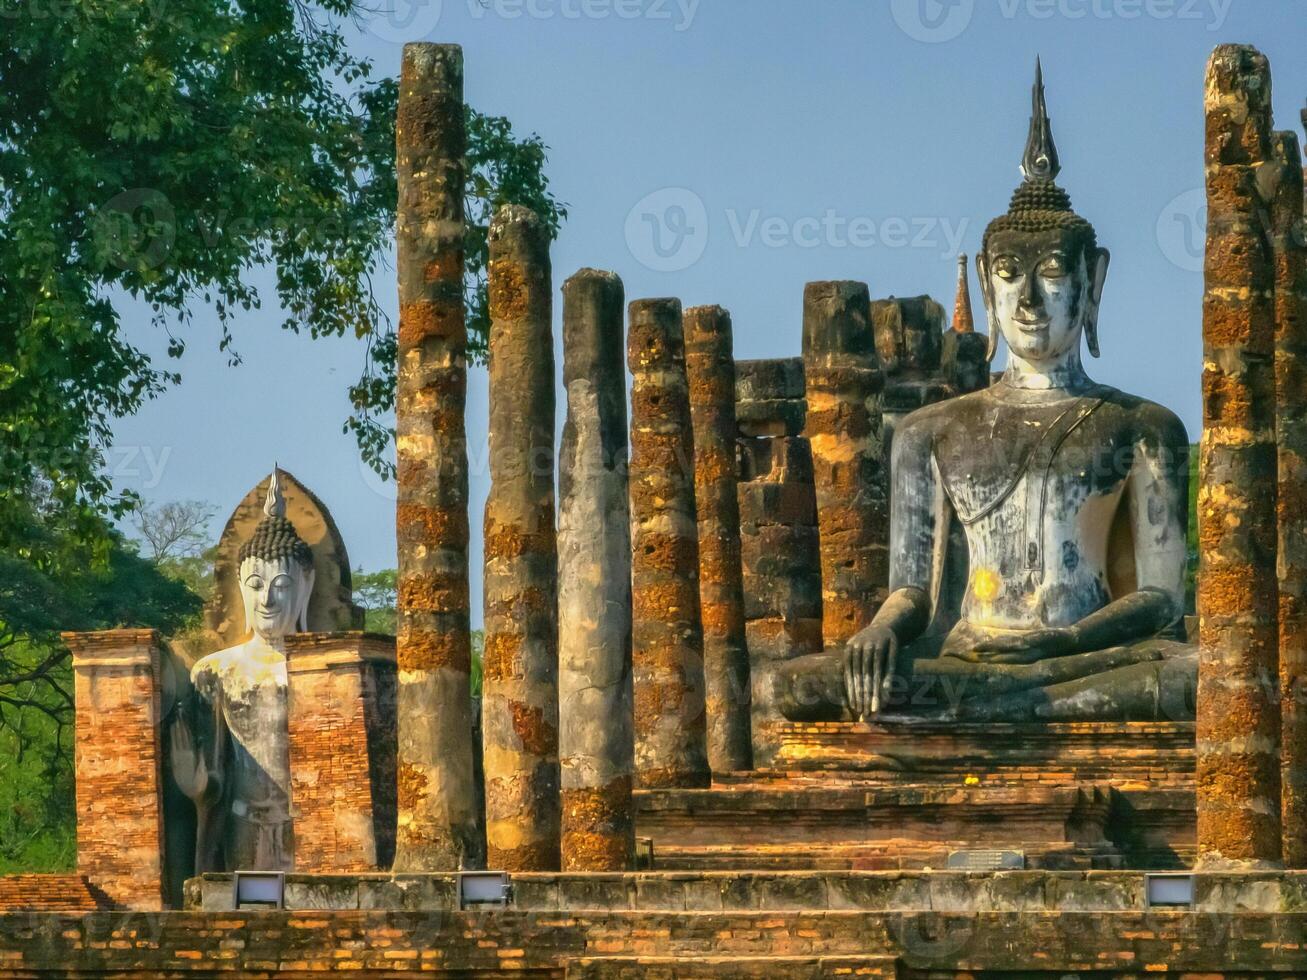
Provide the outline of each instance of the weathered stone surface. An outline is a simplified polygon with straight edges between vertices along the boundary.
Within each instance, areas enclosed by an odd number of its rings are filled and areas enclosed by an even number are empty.
[[[1198,503],[1200,558],[1197,593],[1201,655],[1198,692],[1198,846],[1203,864],[1214,868],[1229,863],[1276,863],[1281,859],[1280,780],[1276,551],[1275,338],[1274,265],[1271,243],[1259,216],[1263,206],[1257,173],[1271,161],[1270,77],[1267,59],[1251,48],[1223,44],[1208,62],[1205,97],[1208,223],[1203,320],[1204,352],[1204,415]]]
[[[1279,644],[1282,729],[1282,792],[1283,858],[1287,867],[1307,868],[1307,227],[1304,223],[1304,194],[1303,163],[1296,134],[1284,132],[1275,134],[1273,166],[1276,180],[1271,202],[1272,251],[1275,267],[1275,314],[1276,432],[1278,463],[1278,518]]]
[[[396,679],[394,638],[357,632],[292,634],[286,638],[288,689],[288,721],[295,870],[305,873],[362,872],[389,867],[394,857],[396,808],[395,791],[395,713]]]
[[[741,435],[757,437],[799,436],[803,431],[806,413],[804,367],[802,357],[736,361],[736,422]]]
[[[462,51],[458,46],[421,43],[404,47],[396,129],[399,199],[397,215],[397,265],[400,299],[396,402],[397,448],[399,815],[396,868],[415,872],[479,866],[485,854],[473,774],[468,563],[468,475],[464,412],[466,393],[466,332],[463,301],[463,201],[465,134]]]
[[[937,372],[941,362],[941,346],[944,332],[945,312],[942,306],[930,297],[924,296],[876,300],[871,303],[870,314],[880,366],[885,374],[903,377],[919,376]]]
[[[1139,871],[1069,871],[1019,870],[983,873],[940,870],[799,872],[749,870],[717,872],[645,872],[621,874],[522,873],[514,876],[510,912],[572,914],[641,912],[647,923],[660,915],[771,911],[775,913],[856,912],[894,913],[914,909],[961,915],[1021,912],[1035,914],[1066,912],[1118,913],[1146,911],[1146,874]],[[320,913],[364,910],[445,913],[459,911],[455,876],[287,875],[287,911]],[[1307,877],[1292,873],[1214,873],[1195,876],[1195,909],[1208,914],[1248,913],[1269,915],[1301,912]],[[213,874],[194,879],[187,914],[202,911],[220,912],[231,896],[232,876]],[[372,904],[385,895],[391,901]]]
[[[314,584],[308,607],[308,632],[330,632],[362,629],[364,612],[352,600],[351,566],[344,541],[326,505],[290,473],[279,469],[279,482],[286,506],[286,516],[313,552]],[[244,496],[227,521],[218,542],[214,568],[213,597],[205,608],[205,625],[212,638],[204,650],[188,645],[186,653],[196,657],[240,642],[250,631],[245,621],[239,582],[239,551],[264,517],[263,509],[271,476],[264,478]]]
[[[686,364],[694,439],[695,493],[698,524],[701,612],[703,626],[709,762],[714,773],[752,769],[749,659],[745,634],[736,449],[736,388],[731,315],[719,306],[689,308],[684,317]]]
[[[551,272],[548,228],[529,208],[510,206],[501,209],[490,226],[488,284],[490,310],[489,423],[491,489],[485,507],[485,646],[482,707],[488,867],[510,871],[558,870],[560,849],[557,563],[554,518],[554,434],[555,410]]]
[[[880,397],[884,386],[870,316],[870,298],[865,284],[843,281],[808,283],[804,295],[803,351],[807,399],[806,434],[812,450],[820,534],[823,599],[823,639],[827,646],[842,644],[870,621],[884,599],[888,583],[888,475],[884,453]]]
[[[76,708],[75,769],[77,792],[77,870],[117,906],[137,910],[158,910],[181,897],[165,895],[162,797],[163,747],[160,727],[161,669],[160,639],[154,630],[121,630],[62,634],[72,654]]]
[[[711,776],[707,760],[703,649],[698,577],[699,569],[695,498],[693,434],[687,383],[681,305],[677,299],[650,299],[631,302],[628,320],[628,366],[633,378],[631,398],[631,457],[633,656],[636,784],[644,787],[706,786]]]
[[[627,424],[623,354],[623,286],[615,274],[583,268],[563,286],[564,385],[567,393],[567,414],[559,463],[559,674],[562,811],[562,866],[566,871],[623,871],[631,865],[634,844],[631,796],[634,763],[631,649],[631,567]]]
[[[774,703],[773,671],[777,663],[821,649],[821,580],[811,448],[802,433],[806,412],[804,370],[802,358],[738,361],[736,376],[738,487],[746,642],[750,658],[752,746],[755,766],[770,766],[778,745],[771,730],[781,717]]]

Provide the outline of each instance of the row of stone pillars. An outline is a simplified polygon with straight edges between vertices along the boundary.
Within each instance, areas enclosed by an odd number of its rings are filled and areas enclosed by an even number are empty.
[[[479,823],[469,702],[467,460],[463,415],[466,387],[466,331],[463,314],[462,204],[464,131],[460,49],[419,43],[405,48],[398,125],[400,327],[397,381],[399,594],[399,817],[396,869],[415,871],[488,865],[509,870],[613,870],[629,867],[633,853],[632,787],[707,786],[712,772],[750,768],[749,677],[745,639],[735,461],[734,366],[729,314],[712,306],[683,313],[678,300],[641,300],[630,304],[627,362],[634,378],[628,466],[621,282],[613,274],[583,269],[563,289],[564,378],[568,407],[560,461],[558,528],[554,519],[554,372],[549,235],[538,217],[523,207],[502,208],[489,229],[490,492],[485,511],[485,638],[483,692],[484,838]]]
[[[1219,46],[1209,63],[1205,95],[1208,221],[1203,314],[1204,358],[1204,429],[1200,456],[1198,609],[1201,653],[1197,710],[1198,845],[1201,864],[1207,867],[1262,865],[1307,868],[1307,359],[1307,242],[1304,237],[1302,160],[1294,133],[1273,131],[1270,70],[1266,58],[1251,47]]]
[[[887,477],[879,395],[885,383],[877,342],[911,369],[921,357],[908,333],[940,334],[942,310],[924,297],[916,314],[889,300],[875,331],[867,286],[848,282],[812,283],[804,293],[804,359],[765,366],[744,379],[746,419],[740,419],[730,316],[718,306],[683,310],[674,298],[632,302],[625,355],[632,377],[629,467],[623,363],[622,286],[613,274],[584,270],[564,284],[564,377],[569,399],[560,466],[558,528],[554,528],[552,290],[547,231],[529,210],[512,206],[498,213],[489,233],[491,491],[485,512],[484,815],[479,809],[468,707],[469,649],[465,327],[462,308],[463,130],[461,53],[457,47],[420,44],[405,49],[398,126],[400,323],[397,405],[398,452],[400,813],[396,868],[411,870],[490,865],[510,869],[619,869],[631,861],[633,787],[704,787],[713,773],[749,769],[768,741],[754,737],[776,721],[767,685],[751,679],[750,655],[772,662],[845,641],[871,618],[887,582]],[[749,532],[749,558],[742,557],[741,526]],[[745,599],[745,568],[756,581]]]

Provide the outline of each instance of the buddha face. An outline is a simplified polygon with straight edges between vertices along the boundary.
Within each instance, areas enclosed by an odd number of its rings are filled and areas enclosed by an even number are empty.
[[[1097,312],[1108,260],[1105,249],[1087,253],[1075,232],[1067,228],[1035,232],[1007,230],[995,232],[980,262],[980,278],[991,323],[996,326],[1014,355],[1035,366],[1051,366],[1065,360],[1072,352],[1078,352],[1081,334],[1095,329]]]
[[[296,631],[297,624],[302,621],[312,589],[313,571],[306,572],[294,559],[268,560],[257,557],[248,557],[242,562],[239,570],[240,584],[247,624],[257,635],[266,641],[276,640]]]

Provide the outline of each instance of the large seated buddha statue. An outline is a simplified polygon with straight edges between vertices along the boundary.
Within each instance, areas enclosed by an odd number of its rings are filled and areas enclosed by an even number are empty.
[[[1183,424],[1166,408],[1090,380],[1081,361],[1082,340],[1098,356],[1097,319],[1110,255],[1055,181],[1060,169],[1037,69],[1030,133],[1022,165],[1024,179],[1005,214],[989,224],[976,263],[990,325],[990,359],[1000,335],[1010,349],[1007,370],[992,387],[919,409],[899,423],[892,450],[890,595],[870,624],[842,647],[788,661],[777,674],[781,711],[792,720],[872,719],[889,715],[995,722],[1192,719],[1198,653],[1182,641],[1187,550],[1188,440]]]

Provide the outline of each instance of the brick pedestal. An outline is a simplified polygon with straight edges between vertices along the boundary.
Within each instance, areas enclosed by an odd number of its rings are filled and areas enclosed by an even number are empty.
[[[164,849],[162,803],[162,745],[160,729],[160,646],[156,631],[132,629],[63,634],[63,639],[72,651],[76,700],[75,763],[77,794],[78,870],[118,905],[135,910],[158,910],[164,906]]]
[[[317,873],[364,872],[388,867],[393,857],[395,834],[395,646],[392,638],[354,632],[297,634],[287,637],[289,703],[288,718],[292,800],[295,834],[295,870]]]

